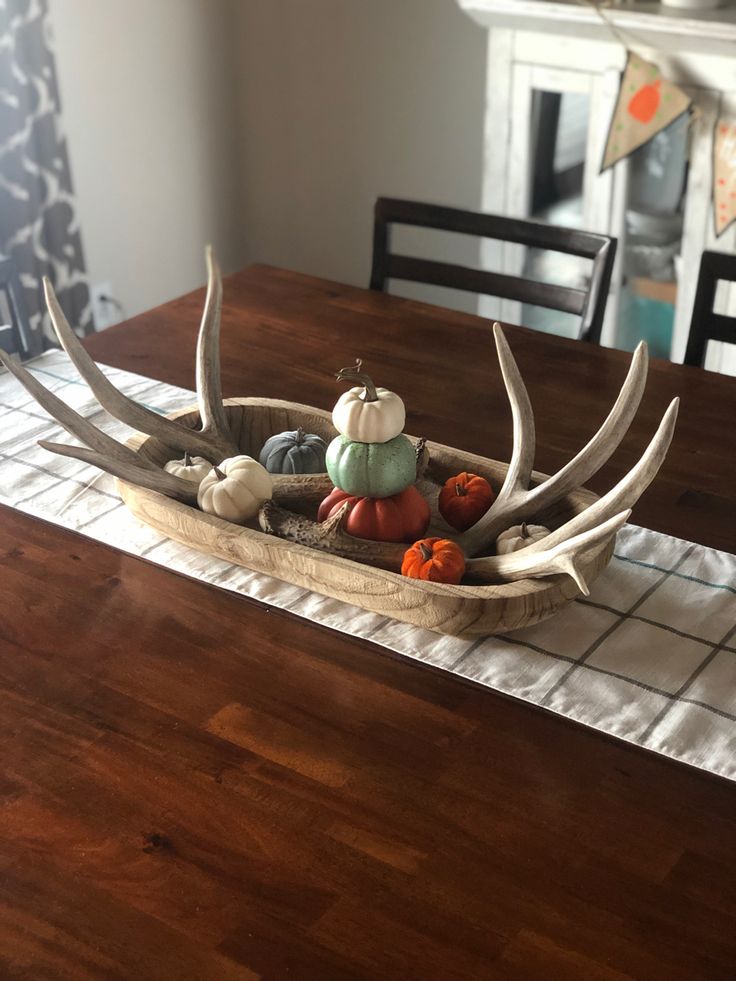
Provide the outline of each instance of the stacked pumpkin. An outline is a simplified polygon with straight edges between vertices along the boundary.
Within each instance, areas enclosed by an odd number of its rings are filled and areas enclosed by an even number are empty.
[[[416,488],[416,454],[413,445],[403,433],[405,414],[404,403],[396,393],[375,386],[371,378],[362,371],[362,361],[357,361],[355,366],[343,369],[337,375],[338,380],[354,381],[359,383],[342,395],[333,409],[333,423],[339,434],[327,447],[326,468],[335,489],[321,502],[317,521],[325,521],[348,501],[351,505],[343,527],[348,534],[375,541],[414,542],[424,534],[430,521],[430,507]]]

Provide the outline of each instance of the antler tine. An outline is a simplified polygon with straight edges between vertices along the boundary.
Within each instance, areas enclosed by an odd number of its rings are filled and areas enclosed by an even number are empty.
[[[576,487],[582,486],[610,458],[628,430],[638,409],[645,388],[648,369],[648,347],[643,340],[636,348],[625,380],[618,397],[608,416],[598,431],[578,454],[565,466],[553,476],[530,491],[530,506],[536,511],[540,511]]]
[[[226,456],[239,452],[232,439],[223,405],[220,372],[220,329],[222,298],[222,282],[220,270],[214,255],[212,247],[208,245],[206,251],[208,278],[206,298],[198,339],[196,355],[196,383],[202,431],[212,443],[226,445],[228,449]]]
[[[85,462],[129,483],[150,489],[188,504],[195,504],[197,499],[197,484],[161,470],[123,462],[83,447],[38,440],[39,445],[48,451]],[[137,456],[137,463],[143,463],[142,458]]]
[[[534,552],[528,547],[513,553],[493,557],[483,560],[471,560],[466,567],[466,574],[469,579],[479,581],[513,581],[562,573],[570,575],[584,595],[589,595],[589,589],[580,568],[580,557],[617,532],[630,516],[630,510],[626,509],[603,521],[595,527],[581,532],[561,542],[554,544],[547,538],[536,544],[546,547]]]
[[[504,484],[496,500],[501,502],[520,490],[525,491],[528,487],[534,461],[535,449],[535,425],[533,412],[527,390],[500,324],[494,321],[493,330],[499,362],[511,409],[513,425],[513,450]]]
[[[531,556],[556,547],[599,526],[625,510],[630,510],[654,478],[661,467],[672,439],[678,411],[679,399],[675,398],[666,411],[657,431],[640,459],[628,474],[604,496],[544,538],[511,555]],[[467,574],[484,579],[499,574],[500,561],[507,556],[493,556],[483,558],[471,559],[467,565]]]
[[[52,285],[45,276],[43,282],[46,302],[52,324],[59,342],[102,407],[116,418],[142,433],[156,437],[176,449],[189,452],[217,462],[231,454],[231,447],[215,447],[211,439],[173,420],[168,419],[134,401],[119,391],[103,373],[84,348],[69,324],[59,304]]]
[[[632,508],[657,474],[665,458],[673,437],[679,406],[679,397],[672,400],[665,413],[655,434],[637,463],[613,488],[582,512],[554,531],[549,536],[534,543],[529,548],[534,551],[538,551],[540,546],[549,540],[549,547],[563,540],[588,529],[610,516],[626,508]]]
[[[19,364],[12,360],[5,351],[0,350],[0,361],[6,368],[26,389],[37,402],[71,434],[101,454],[106,454],[112,460],[133,465],[140,466],[140,457],[130,449],[100,430],[59,399],[36,380],[32,374]]]
[[[583,485],[611,456],[627,432],[639,406],[645,388],[648,366],[647,344],[641,342],[634,353],[628,373],[614,406],[598,431],[578,454],[556,474],[531,490],[521,485],[516,475],[510,480],[511,466],[503,487],[493,505],[477,523],[456,539],[468,555],[474,555],[493,542],[499,533],[515,521],[531,518],[567,494],[574,488]],[[513,411],[514,399],[518,399],[520,385],[528,405],[528,397],[518,372],[518,368],[499,327],[494,326],[502,369],[507,386]],[[499,334],[503,339],[503,345],[498,344]],[[508,383],[512,378],[514,389]],[[515,415],[515,445],[516,441],[516,419]]]

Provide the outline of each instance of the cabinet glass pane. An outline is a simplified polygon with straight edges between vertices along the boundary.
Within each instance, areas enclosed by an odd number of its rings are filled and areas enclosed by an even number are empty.
[[[670,355],[683,222],[683,208],[687,171],[688,119],[684,116],[672,123],[630,157],[626,219],[626,233],[622,253],[623,284],[616,341],[618,346],[631,351],[642,338],[648,342],[652,355],[666,358]]]
[[[530,215],[539,222],[578,229],[583,228],[583,173],[588,131],[589,96],[577,93],[560,93],[535,90],[532,99],[532,162]],[[585,289],[589,281],[591,261],[545,250],[527,249],[524,257],[523,274],[527,278]],[[556,334],[575,337],[579,332],[579,317],[524,304],[521,320],[524,325]]]

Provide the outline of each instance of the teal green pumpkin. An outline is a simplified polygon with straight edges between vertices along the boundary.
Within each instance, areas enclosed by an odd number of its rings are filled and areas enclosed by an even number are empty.
[[[328,446],[326,458],[327,471],[334,485],[349,494],[360,497],[382,498],[398,494],[416,481],[416,457],[414,447],[405,435],[400,434],[391,440],[381,443],[366,443],[353,441],[342,435],[337,436]]]
[[[295,431],[286,431],[270,437],[265,443],[259,457],[259,462],[268,472],[278,474],[308,474],[325,472],[325,457],[327,445],[321,437],[315,434],[308,434],[300,427]]]

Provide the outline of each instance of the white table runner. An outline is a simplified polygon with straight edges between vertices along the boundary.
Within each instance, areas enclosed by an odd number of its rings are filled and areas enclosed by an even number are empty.
[[[0,500],[23,511],[54,522],[174,570],[264,602],[527,701],[610,734],[732,779],[736,779],[736,556],[629,525],[619,533],[614,560],[592,587],[591,597],[574,602],[550,620],[508,635],[467,641],[435,634],[345,604],[190,550],[138,523],[116,496],[112,478],[80,462],[50,454],[36,445],[39,438],[65,442],[67,436],[5,371],[0,376]],[[52,350],[28,366],[58,396],[113,435],[124,438],[129,431],[103,412],[64,355]],[[106,375],[126,394],[156,410],[170,412],[192,404],[193,394],[128,372],[105,368]]]

